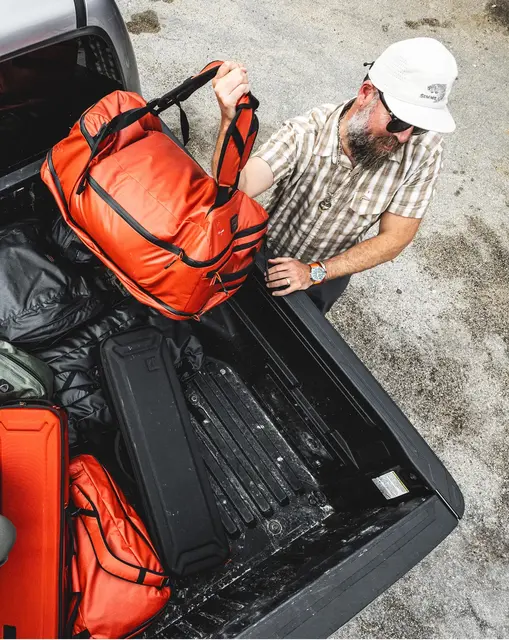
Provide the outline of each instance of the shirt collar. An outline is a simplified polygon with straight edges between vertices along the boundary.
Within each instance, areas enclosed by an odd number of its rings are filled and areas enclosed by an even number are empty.
[[[315,155],[323,157],[328,157],[332,156],[335,165],[338,160],[339,144],[338,135],[338,122],[354,101],[354,98],[340,104],[328,119],[320,136],[320,139],[314,150]],[[401,163],[405,150],[406,145],[411,141],[408,142],[399,147],[397,151],[390,156],[388,160]]]
[[[338,124],[339,120],[353,100],[349,100],[342,103],[336,108],[326,122],[314,151],[315,156],[328,157],[332,156],[335,162],[337,161],[338,151]]]

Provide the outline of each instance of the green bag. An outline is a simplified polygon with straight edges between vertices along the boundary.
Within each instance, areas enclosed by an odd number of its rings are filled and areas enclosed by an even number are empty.
[[[12,345],[8,342],[0,340],[0,404],[9,401],[25,399],[35,399],[50,398],[53,392],[53,373],[47,364]]]

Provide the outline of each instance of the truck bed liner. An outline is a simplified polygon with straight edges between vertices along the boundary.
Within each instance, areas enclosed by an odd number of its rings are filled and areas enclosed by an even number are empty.
[[[312,474],[292,447],[279,432],[274,423],[234,369],[224,362],[213,358],[206,358],[201,370],[186,387],[185,393],[191,413],[191,420],[198,436],[202,452],[224,525],[230,539],[231,559],[216,575],[195,576],[191,579],[182,579],[175,582],[176,597],[152,634],[158,637],[199,637],[197,629],[189,628],[189,623],[179,620],[209,595],[226,586],[246,571],[320,524],[332,511]]]

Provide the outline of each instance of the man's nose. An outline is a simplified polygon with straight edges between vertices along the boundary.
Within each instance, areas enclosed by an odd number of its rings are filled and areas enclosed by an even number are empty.
[[[406,143],[411,136],[413,131],[413,126],[403,131],[399,132],[393,134],[397,139],[400,144]]]

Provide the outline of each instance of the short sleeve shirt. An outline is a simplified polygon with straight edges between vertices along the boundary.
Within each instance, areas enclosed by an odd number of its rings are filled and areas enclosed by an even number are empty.
[[[431,199],[442,161],[443,137],[433,131],[412,137],[393,154],[377,170],[366,170],[360,165],[353,166],[348,157],[341,152],[338,139],[338,125],[341,114],[352,101],[338,105],[327,104],[313,109],[304,115],[287,121],[254,155],[266,161],[271,168],[276,185],[267,207],[270,217],[268,237],[269,246],[275,255],[293,257],[306,262],[327,259],[349,248],[362,239],[370,227],[374,225],[385,211],[405,217],[422,218]],[[320,208],[320,202],[330,197],[330,209]]]

